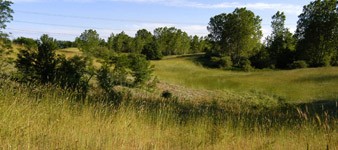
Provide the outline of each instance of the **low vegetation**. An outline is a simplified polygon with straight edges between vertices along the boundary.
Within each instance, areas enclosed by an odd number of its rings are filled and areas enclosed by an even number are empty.
[[[221,106],[216,101],[198,104],[179,102],[172,98],[167,99],[125,98],[118,109],[105,101],[100,102],[98,96],[88,96],[84,101],[80,101],[70,92],[50,86],[23,86],[1,78],[0,85],[0,127],[0,148],[5,149],[120,149],[214,149],[263,149],[267,148],[276,149],[335,149],[337,145],[337,103],[333,105],[309,103],[301,105],[278,106],[273,108],[257,109],[248,108],[240,110],[233,110],[230,106]],[[325,107],[325,111],[321,113],[320,107]],[[326,106],[335,106],[330,108]]]

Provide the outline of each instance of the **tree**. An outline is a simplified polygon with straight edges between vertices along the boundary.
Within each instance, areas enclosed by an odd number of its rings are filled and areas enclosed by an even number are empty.
[[[210,33],[209,37],[211,41],[218,45],[216,51],[217,54],[223,56],[230,56],[235,66],[239,66],[242,59],[246,59],[256,53],[255,49],[259,46],[260,40],[262,36],[261,25],[260,26],[261,21],[260,17],[255,15],[252,11],[248,10],[245,8],[236,8],[232,13],[228,14],[224,13],[213,17],[210,20],[208,27],[207,27]]]
[[[158,60],[162,59],[163,56],[161,52],[160,52],[158,47],[159,47],[157,42],[154,39],[154,41],[145,45],[142,50],[141,54],[145,55],[147,60]]]
[[[338,25],[337,0],[316,0],[303,7],[303,12],[299,15],[299,19],[297,25],[296,36],[298,40],[297,47],[298,59],[302,60],[306,60],[309,65],[313,67],[326,66],[330,65],[330,62],[335,58],[335,54],[337,50],[338,44]]]
[[[38,42],[35,40],[31,38],[21,37],[18,38],[13,40],[13,43],[23,46],[26,48],[33,49],[37,49],[38,45]]]
[[[5,68],[9,65],[8,60],[9,62],[9,57],[6,56],[10,53],[11,53],[11,49],[12,49],[10,40],[8,39],[8,35],[2,31],[2,30],[6,28],[6,23],[8,23],[13,20],[13,16],[12,15],[14,12],[11,7],[12,4],[14,4],[10,1],[2,0],[0,0],[0,74],[6,73],[4,72]]]
[[[33,49],[21,50],[16,61],[16,67],[21,74],[23,75],[23,79],[27,81],[36,81],[40,82],[44,84],[46,83],[50,83],[54,82],[55,77],[56,73],[57,60],[55,56],[55,50],[57,49],[57,45],[56,40],[52,38],[47,35],[43,35],[38,42],[38,48],[37,50]]]
[[[67,59],[64,56],[57,59],[59,63],[56,69],[56,82],[63,88],[67,89],[76,90],[79,92],[87,92],[89,85],[89,81],[91,77],[86,78],[87,72],[87,66],[88,66],[86,58],[79,56],[75,56],[71,58]]]
[[[132,38],[126,34],[122,30],[122,32],[114,36],[113,43],[113,50],[116,52],[132,52]]]
[[[145,55],[134,54],[130,54],[129,56],[130,64],[130,68],[132,72],[133,73],[131,73],[134,78],[134,86],[142,85],[143,84],[147,81],[150,80],[151,75],[152,71],[152,70],[149,60],[148,62],[144,56]]]
[[[293,56],[294,56],[295,47],[296,41],[293,37],[292,33],[285,27],[285,22],[286,18],[283,12],[278,12],[274,15],[272,17],[272,21],[271,23],[272,31],[271,35],[267,38],[267,49],[269,54],[270,60],[271,65],[276,67],[279,68],[287,68],[294,60]]]
[[[99,35],[96,30],[88,29],[90,30],[85,30],[80,36],[76,38],[75,42],[76,42],[79,49],[83,52],[87,54],[93,54],[95,51],[97,47],[99,47],[101,40],[99,36]]]
[[[0,32],[1,30],[6,28],[6,23],[8,23],[13,20],[13,16],[12,15],[14,12],[11,7],[12,4],[14,4],[10,1],[4,0],[0,0]]]
[[[186,54],[190,52],[190,39],[187,33],[173,27],[167,28],[169,27],[159,27],[161,28],[156,28],[154,31],[154,36],[156,41],[158,42],[159,50],[163,55],[177,55]]]
[[[152,43],[153,39],[153,35],[148,31],[145,29],[140,29],[142,30],[138,30],[135,36],[133,43],[133,52],[139,54],[140,54],[144,48],[144,46],[150,43]]]

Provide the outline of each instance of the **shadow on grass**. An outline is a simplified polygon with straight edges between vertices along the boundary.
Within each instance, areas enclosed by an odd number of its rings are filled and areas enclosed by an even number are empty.
[[[295,106],[299,107],[298,108],[312,116],[315,115],[328,115],[334,118],[334,119],[338,119],[338,100],[317,100],[319,101],[315,101],[308,103],[301,103]]]
[[[338,75],[321,75],[317,76],[313,76],[301,78],[296,80],[296,81],[301,82],[328,82],[337,81],[338,83]]]

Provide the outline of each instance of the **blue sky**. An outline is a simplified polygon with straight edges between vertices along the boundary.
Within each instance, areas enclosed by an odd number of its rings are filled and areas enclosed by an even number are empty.
[[[144,28],[152,32],[154,28],[166,26],[170,27],[172,26],[184,30],[190,35],[204,36],[208,34],[207,27],[210,18],[221,13],[230,13],[237,7],[246,7],[262,18],[262,29],[265,36],[269,35],[271,31],[270,26],[271,16],[279,10],[285,12],[287,18],[286,25],[292,32],[295,30],[298,17],[302,10],[303,6],[309,4],[311,0],[286,0],[282,1],[268,0],[253,0],[251,1],[237,0],[147,0],[13,0],[14,20],[8,24],[6,31],[12,33],[11,38],[16,38],[21,36],[30,37],[35,39],[46,33],[60,40],[73,40],[82,33],[86,29],[96,29],[102,38],[107,39],[111,33],[117,34],[124,30],[129,36],[134,36],[137,30]]]

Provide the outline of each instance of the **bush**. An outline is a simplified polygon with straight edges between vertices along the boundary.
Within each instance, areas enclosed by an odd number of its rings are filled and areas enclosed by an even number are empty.
[[[294,61],[290,66],[291,69],[303,68],[307,68],[308,67],[308,63],[307,65],[306,61],[302,60],[297,60],[299,61]]]
[[[87,71],[86,66],[87,68],[87,62],[85,58],[77,56],[74,56],[68,60],[64,57],[59,58],[59,64],[56,70],[56,82],[63,88],[74,90],[85,93],[87,92],[89,85],[88,80],[90,80],[85,77]]]
[[[231,68],[233,64],[231,58],[232,57],[226,56],[225,57],[221,57],[219,60],[219,66],[222,68]]]
[[[251,63],[249,59],[242,59],[240,63],[240,68],[247,72],[248,72],[253,70],[253,66],[252,68]]]
[[[164,92],[163,90],[161,97],[162,95],[162,97],[167,99],[172,98],[172,94],[169,90],[165,90]]]
[[[158,60],[162,59],[163,55],[162,54],[160,50],[159,52],[158,44],[156,42],[152,42],[144,46],[144,48],[142,50],[141,54],[145,55],[148,61],[149,60]]]

